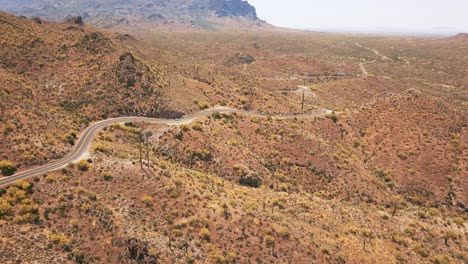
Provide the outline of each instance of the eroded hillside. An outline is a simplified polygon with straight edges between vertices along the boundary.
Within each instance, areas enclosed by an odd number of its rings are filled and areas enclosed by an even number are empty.
[[[113,35],[100,32],[82,24],[79,17],[66,23],[58,24],[12,16],[5,13],[0,13],[0,29],[2,33],[0,51],[1,113],[0,132],[2,158],[12,160],[20,166],[41,163],[64,154],[76,138],[78,134],[90,121],[118,115],[146,115],[150,116],[161,115],[174,116],[178,113],[169,109],[161,96],[167,89],[167,79],[161,69],[151,66],[130,52]]]

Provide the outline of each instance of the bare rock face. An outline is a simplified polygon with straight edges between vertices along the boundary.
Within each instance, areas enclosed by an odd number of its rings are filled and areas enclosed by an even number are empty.
[[[218,17],[235,16],[247,17],[253,19],[258,19],[255,7],[251,6],[247,1],[239,0],[212,0],[210,7],[215,11]]]

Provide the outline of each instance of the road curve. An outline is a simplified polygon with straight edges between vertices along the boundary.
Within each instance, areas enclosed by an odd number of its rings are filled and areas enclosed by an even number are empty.
[[[52,171],[62,168],[73,162],[77,161],[87,152],[91,142],[97,132],[101,129],[114,123],[133,122],[141,122],[176,126],[178,125],[189,124],[198,119],[212,114],[216,112],[225,113],[238,113],[250,116],[254,116],[262,118],[273,117],[281,120],[300,118],[311,118],[323,116],[331,113],[333,111],[327,110],[318,110],[317,112],[309,114],[291,115],[279,115],[273,116],[259,113],[223,107],[216,107],[211,109],[199,112],[195,114],[189,115],[179,119],[169,119],[140,117],[121,117],[108,119],[91,124],[81,135],[71,152],[61,159],[49,163],[42,166],[17,173],[11,176],[0,179],[0,187],[8,185],[20,180],[45,174]]]
[[[373,52],[383,60],[390,60],[387,56],[380,54],[380,52],[374,49],[363,46],[361,44],[357,43],[355,43],[356,46],[366,49]]]

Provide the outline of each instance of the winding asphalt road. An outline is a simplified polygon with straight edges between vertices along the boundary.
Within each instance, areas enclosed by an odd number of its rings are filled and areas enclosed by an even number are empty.
[[[166,119],[142,117],[122,117],[103,120],[92,124],[83,132],[72,151],[60,160],[53,161],[48,164],[21,172],[15,174],[11,176],[0,179],[0,187],[8,185],[20,180],[36,176],[39,176],[64,167],[73,162],[80,160],[88,151],[91,142],[97,132],[101,129],[114,123],[135,122],[140,122],[160,124],[175,126],[191,123],[197,119],[210,115],[216,112],[225,113],[238,113],[249,116],[254,116],[262,118],[266,118],[270,115],[223,107],[218,107],[208,110],[202,111],[195,114],[186,116],[180,119]],[[282,115],[270,116],[275,118],[284,120],[288,119],[303,118],[311,118],[323,116],[331,113],[333,111],[327,110],[318,110],[317,112],[309,114],[291,115]]]

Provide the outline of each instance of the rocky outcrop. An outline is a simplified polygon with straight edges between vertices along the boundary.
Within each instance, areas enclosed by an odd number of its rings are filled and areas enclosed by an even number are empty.
[[[32,17],[31,20],[35,22],[37,24],[42,24],[42,20],[38,17]]]
[[[66,20],[67,23],[75,24],[80,25],[84,25],[83,20],[81,16],[73,16],[75,17],[71,17],[67,19]]]
[[[242,53],[237,53],[236,55],[229,59],[226,63],[228,66],[246,64],[251,64],[256,60],[251,55]]]
[[[255,172],[251,172],[243,176],[239,179],[239,184],[250,187],[255,188],[259,188],[262,184],[262,180],[260,176],[256,173]]]

